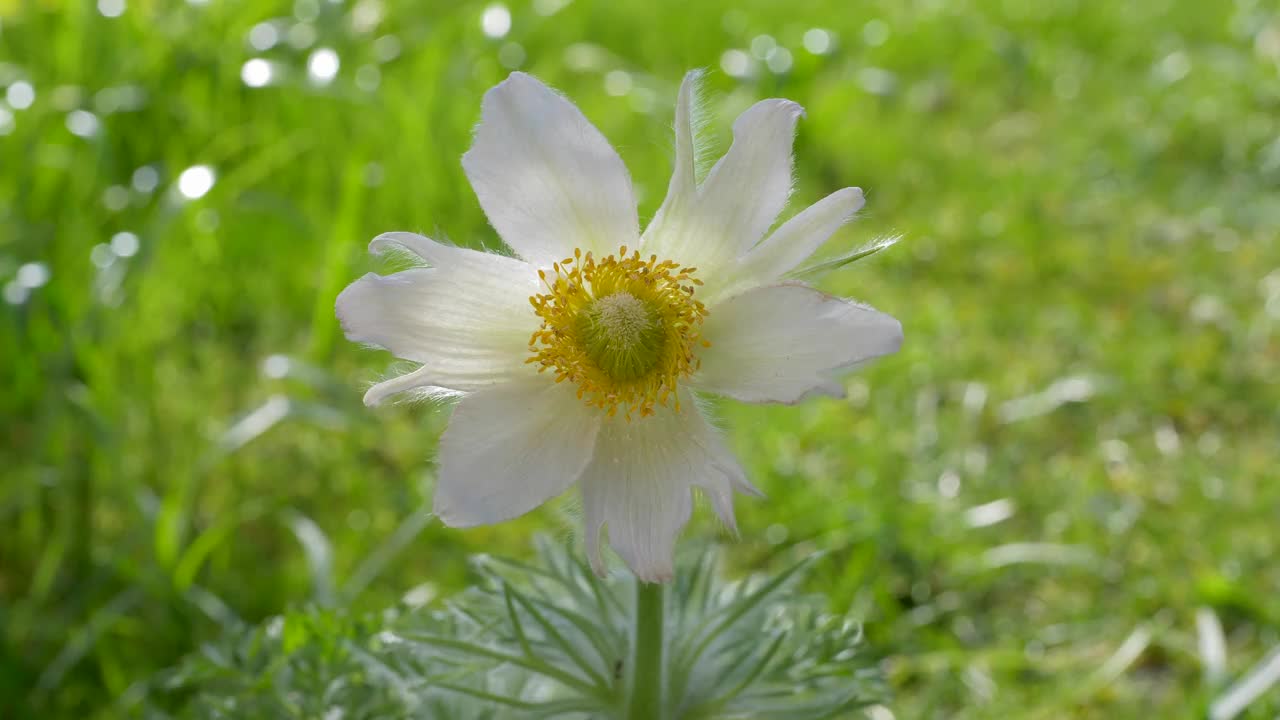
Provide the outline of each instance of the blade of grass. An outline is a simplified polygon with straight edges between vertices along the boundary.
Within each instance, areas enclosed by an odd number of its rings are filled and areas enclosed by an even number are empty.
[[[1255,665],[1241,678],[1211,703],[1209,710],[1209,720],[1231,720],[1244,711],[1265,692],[1280,681],[1280,646],[1277,646]]]
[[[342,588],[341,595],[344,600],[349,603],[359,596],[372,582],[386,570],[387,566],[417,538],[435,516],[424,506],[404,519],[392,534],[362,561]]]

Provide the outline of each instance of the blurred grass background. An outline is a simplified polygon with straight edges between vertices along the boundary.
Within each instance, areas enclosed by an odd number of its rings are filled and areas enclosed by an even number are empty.
[[[538,527],[568,537],[572,513],[545,509],[507,526],[462,532],[427,523],[434,445],[448,413],[421,406],[364,410],[358,396],[392,361],[343,341],[331,308],[337,291],[369,268],[365,242],[382,230],[411,229],[467,244],[497,246],[459,167],[484,90],[518,67],[567,92],[621,151],[650,215],[668,182],[674,93],[687,68],[711,67],[710,129],[723,149],[732,117],[759,97],[786,96],[808,107],[798,138],[795,210],[846,184],[867,189],[868,210],[831,244],[834,251],[900,232],[904,243],[822,281],[824,288],[863,299],[903,319],[908,341],[901,353],[848,380],[849,398],[788,408],[720,405],[731,440],[769,501],[739,501],[743,539],[730,548],[738,570],[774,567],[803,553],[828,551],[813,586],[860,615],[897,693],[889,707],[898,718],[1204,717],[1214,699],[1280,644],[1280,565],[1277,561],[1280,446],[1280,8],[1270,1],[1104,3],[1085,0],[889,0],[802,2],[514,0],[505,4],[368,0],[0,1],[0,709],[2,717],[121,716],[153,676],[226,628],[308,602],[378,609],[409,592],[419,599],[465,587],[467,552],[525,554]],[[1280,708],[1275,688],[1251,704],[1245,716],[1273,718]],[[688,535],[716,536],[704,508]]]

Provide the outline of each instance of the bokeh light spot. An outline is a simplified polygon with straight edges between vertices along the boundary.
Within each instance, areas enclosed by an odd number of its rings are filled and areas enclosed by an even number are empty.
[[[765,532],[765,540],[771,545],[779,545],[786,541],[789,535],[789,529],[784,525],[775,523],[767,528]]]
[[[484,34],[492,38],[502,38],[511,30],[511,15],[506,6],[501,4],[493,4],[485,8],[481,18],[481,27]]]
[[[338,55],[333,49],[322,47],[311,53],[308,60],[308,76],[315,85],[328,85],[337,74],[340,67],[340,60]]]
[[[4,300],[11,305],[20,305],[26,302],[30,293],[29,289],[25,287],[16,281],[11,281],[5,284],[3,291]]]
[[[725,73],[732,77],[740,78],[750,75],[752,59],[747,53],[739,49],[731,49],[724,52],[721,56],[721,67]]]
[[[16,272],[15,279],[18,284],[29,289],[35,289],[43,286],[49,281],[51,274],[47,265],[41,262],[29,262],[20,266]]]
[[[102,197],[103,204],[109,211],[118,212],[127,207],[130,198],[128,190],[126,187],[119,185],[111,185],[104,190]]]
[[[897,87],[897,78],[895,74],[887,70],[873,67],[867,67],[858,71],[857,76],[858,81],[864,90],[872,94],[884,96],[893,94]]]
[[[140,247],[140,241],[137,235],[131,232],[123,231],[117,233],[111,238],[110,247],[113,253],[117,256],[123,258],[133,257],[138,251]]]
[[[33,104],[35,97],[35,91],[33,87],[30,83],[23,81],[18,81],[11,84],[6,91],[6,101],[14,110],[24,110],[28,108]]]
[[[317,36],[317,32],[312,24],[304,23],[298,23],[290,27],[287,33],[287,40],[290,46],[297,50],[303,50],[315,43]]]
[[[249,32],[248,37],[248,41],[251,47],[259,52],[268,50],[276,45],[280,40],[280,32],[272,22],[262,22],[254,26]]]
[[[185,169],[178,178],[178,189],[180,194],[189,199],[199,199],[209,192],[215,182],[215,173],[208,165],[198,165]]]
[[[98,0],[97,7],[100,14],[108,18],[115,18],[121,16],[124,12],[126,8],[125,0]]]
[[[1191,62],[1189,56],[1184,52],[1180,50],[1171,53],[1164,57],[1156,66],[1155,71],[1157,78],[1165,84],[1173,84],[1183,79],[1191,72]]]
[[[613,70],[606,74],[604,80],[605,89],[608,94],[614,96],[623,96],[629,93],[633,86],[633,81],[631,75],[625,71],[621,70]]]
[[[383,19],[385,10],[381,0],[359,0],[351,12],[350,20],[353,31],[360,34],[372,32]]]
[[[803,47],[810,53],[816,55],[821,55],[829,53],[833,47],[833,38],[830,31],[820,28],[811,28],[804,33],[802,40]]]
[[[319,3],[315,0],[295,0],[293,14],[299,21],[308,22],[313,22],[319,17],[320,11]]]
[[[374,41],[373,48],[374,57],[380,62],[384,63],[389,62],[399,56],[401,49],[401,44],[397,37],[390,35],[385,35]]]
[[[768,57],[778,46],[776,41],[771,35],[759,35],[752,39],[750,46],[751,54],[755,57],[762,60]]]
[[[75,110],[68,113],[65,123],[68,130],[73,134],[79,137],[88,138],[97,134],[100,128],[100,122],[96,115],[90,112],[83,110]]]
[[[877,47],[884,44],[890,36],[890,27],[883,21],[878,19],[874,19],[867,22],[864,26],[862,32],[863,40],[868,46]]]
[[[267,357],[262,364],[262,372],[266,377],[274,379],[280,379],[286,377],[290,371],[291,361],[287,356],[279,354],[274,354]]]
[[[93,265],[100,269],[105,269],[115,262],[116,256],[108,244],[101,243],[96,245],[91,249],[90,256],[90,260]]]
[[[132,175],[131,182],[134,189],[141,193],[148,194],[154,191],[159,183],[159,175],[156,169],[150,166],[143,166],[136,169]]]
[[[268,85],[271,81],[273,74],[272,64],[263,58],[252,58],[243,64],[240,77],[246,86],[256,88]]]
[[[777,74],[787,73],[791,68],[793,64],[793,57],[791,52],[785,48],[779,47],[773,50],[766,58],[766,64],[769,70]]]
[[[576,43],[566,48],[564,52],[564,62],[569,69],[578,72],[588,72],[600,67],[607,57],[603,49],[598,46],[587,43]]]

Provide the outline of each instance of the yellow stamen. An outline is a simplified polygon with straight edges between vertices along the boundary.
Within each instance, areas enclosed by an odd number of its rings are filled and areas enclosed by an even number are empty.
[[[543,325],[530,338],[531,363],[539,364],[539,371],[553,370],[556,382],[571,381],[577,385],[577,397],[613,416],[622,408],[625,417],[654,415],[656,405],[680,410],[676,383],[699,368],[694,348],[708,345],[698,334],[707,308],[694,297],[694,289],[702,283],[691,275],[697,270],[671,261],[659,261],[655,255],[643,261],[638,250],[629,255],[625,246],[616,254],[597,261],[590,252],[574,251],[574,256],[552,265],[554,274],[538,271],[547,291],[529,298]]]

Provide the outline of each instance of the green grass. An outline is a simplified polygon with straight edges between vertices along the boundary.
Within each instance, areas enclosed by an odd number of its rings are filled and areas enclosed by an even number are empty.
[[[467,552],[526,554],[536,529],[571,534],[571,513],[548,510],[500,527],[457,532],[414,520],[430,499],[433,447],[448,413],[417,405],[365,411],[358,395],[392,360],[344,341],[331,310],[337,291],[370,268],[364,244],[382,230],[413,229],[467,244],[497,246],[459,167],[484,93],[514,60],[571,96],[621,151],[651,215],[669,178],[671,103],[686,68],[720,68],[722,54],[767,33],[793,54],[788,73],[711,74],[711,128],[722,146],[731,118],[757,98],[781,95],[802,102],[795,209],[847,184],[867,189],[868,209],[830,248],[831,253],[899,232],[902,244],[822,279],[823,288],[863,299],[901,318],[908,337],[902,352],[849,379],[850,399],[783,407],[718,406],[731,440],[769,501],[740,500],[742,539],[729,552],[738,568],[775,568],[818,548],[829,551],[810,586],[865,617],[871,648],[889,671],[898,718],[1202,717],[1223,688],[1279,644],[1280,385],[1280,10],[1266,1],[1121,3],[1007,0],[744,3],[662,0],[576,1],[547,18],[516,1],[510,35],[493,41],[479,30],[483,5],[386,0],[375,30],[353,31],[351,3],[298,2],[317,38],[342,58],[337,80],[322,89],[306,83],[307,49],[252,50],[245,37],[258,22],[291,16],[291,4],[230,0],[203,5],[135,0],[119,18],[103,18],[93,4],[0,0],[0,88],[23,80],[36,89],[32,107],[0,112],[0,360],[0,698],[21,717],[114,717],[119,698],[225,629],[308,601],[375,610],[424,582],[445,594],[467,585]],[[218,181],[204,198],[184,202],[173,188],[185,167],[212,166]],[[1204,661],[1196,612],[1225,631],[1226,668]],[[261,54],[283,73],[272,87],[246,88],[240,67]],[[811,27],[829,28],[838,40],[829,55],[807,53],[800,38]],[[141,239],[137,254],[123,259],[95,247],[128,230]],[[101,126],[87,139],[68,132],[69,111],[92,110]],[[48,283],[26,291],[16,277],[27,262],[48,268]],[[630,72],[631,94],[609,96],[604,75]],[[1246,716],[1271,718],[1280,710],[1275,687]],[[704,507],[689,533],[704,538],[717,532]],[[154,192],[133,188],[136,169],[158,173]]]

